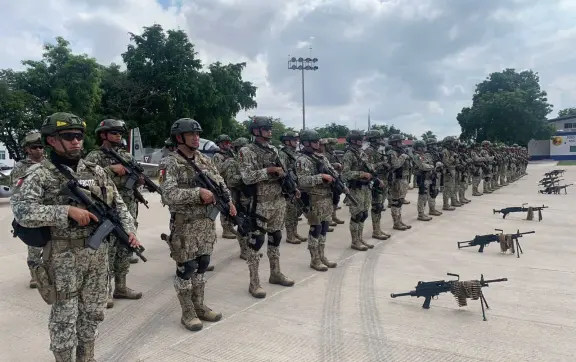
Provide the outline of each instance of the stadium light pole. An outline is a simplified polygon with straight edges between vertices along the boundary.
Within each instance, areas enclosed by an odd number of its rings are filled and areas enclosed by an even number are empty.
[[[301,58],[291,57],[288,62],[288,70],[296,70],[301,72],[302,94],[302,119],[303,125],[302,129],[306,129],[305,122],[305,71],[315,71],[319,69],[317,65],[318,59],[316,58]]]

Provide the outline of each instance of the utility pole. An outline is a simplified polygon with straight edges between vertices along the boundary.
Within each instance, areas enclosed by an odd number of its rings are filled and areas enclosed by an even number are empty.
[[[288,70],[297,70],[301,72],[302,99],[302,127],[303,131],[306,127],[305,118],[305,71],[314,71],[318,70],[318,66],[316,64],[319,60],[316,58],[312,58],[308,57],[306,58],[298,57],[300,58],[291,57],[288,62]]]
[[[368,115],[368,131],[370,131],[371,127],[371,119],[370,114],[370,110],[369,108]]]

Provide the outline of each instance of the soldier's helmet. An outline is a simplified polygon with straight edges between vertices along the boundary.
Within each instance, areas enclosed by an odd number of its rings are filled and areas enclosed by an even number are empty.
[[[401,142],[405,140],[404,136],[400,134],[392,134],[388,139],[388,143],[399,142]]]
[[[427,145],[432,145],[437,143],[438,142],[436,138],[432,137],[425,139],[426,146]]]
[[[349,144],[352,140],[363,140],[365,135],[364,131],[360,130],[350,130],[347,136],[346,135],[346,140]]]
[[[230,137],[228,135],[224,134],[220,135],[214,140],[214,143],[219,144],[226,141],[230,142],[232,141]]]
[[[456,141],[455,137],[451,136],[447,136],[443,139],[442,143],[445,144],[451,144],[455,142]]]
[[[329,138],[328,137],[327,142],[330,145],[334,145],[338,144],[338,139],[336,138]]]
[[[105,119],[99,123],[95,130],[95,134],[98,136],[101,132],[110,131],[115,131],[125,133],[129,130],[128,129],[124,121],[120,120],[112,119]]]
[[[299,134],[297,132],[289,131],[288,131],[281,136],[280,139],[281,142],[287,141],[296,140],[299,138]]]
[[[84,133],[86,129],[86,123],[79,117],[71,113],[62,112],[58,112],[49,116],[43,121],[40,132],[41,132],[43,142],[46,143],[46,137],[53,135],[61,131],[70,130],[80,130]]]
[[[271,117],[259,116],[255,116],[251,118],[248,128],[250,133],[252,133],[254,129],[272,129],[273,124],[272,119]]]
[[[202,128],[198,121],[190,118],[181,118],[174,122],[171,128],[171,138],[174,140],[175,135],[180,135],[185,133],[196,132],[202,132]]]
[[[416,149],[424,149],[426,147],[426,143],[422,140],[418,140],[413,143],[413,148]]]
[[[249,142],[247,138],[241,137],[233,141],[232,146],[235,148],[240,148],[246,146]]]
[[[300,132],[300,142],[315,142],[320,141],[321,138],[319,134],[316,130],[310,129],[305,129]]]
[[[22,139],[20,144],[22,148],[24,148],[31,145],[40,145],[42,144],[41,133],[37,131],[33,131],[31,132],[30,132]]]
[[[383,138],[383,133],[378,130],[369,130],[366,134],[365,136],[368,141],[371,142],[376,141],[382,138]]]
[[[481,146],[490,146],[491,144],[491,142],[487,140],[485,140],[481,142]]]

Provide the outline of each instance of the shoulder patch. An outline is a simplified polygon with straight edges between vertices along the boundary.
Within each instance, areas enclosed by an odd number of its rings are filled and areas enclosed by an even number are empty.
[[[17,187],[19,188],[23,183],[26,176],[23,177],[19,179],[18,180],[16,184],[16,188]]]

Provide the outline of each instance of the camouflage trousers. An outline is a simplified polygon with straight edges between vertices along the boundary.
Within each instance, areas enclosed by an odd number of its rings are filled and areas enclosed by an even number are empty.
[[[193,260],[202,255],[211,255],[213,251],[213,246],[217,239],[216,232],[215,222],[205,217],[200,218],[192,215],[177,213],[171,214],[170,226],[171,234],[168,243],[170,250],[170,257],[177,263],[183,263]]]
[[[500,186],[507,184],[507,172],[508,174],[507,167],[508,169],[507,165],[502,165],[499,169],[499,185],[502,185]]]
[[[444,175],[444,179],[443,200],[443,206],[448,207],[452,201],[452,204],[455,200],[454,195],[456,191],[456,187],[455,170],[447,170]]]
[[[110,278],[112,279],[116,276],[127,275],[130,267],[130,259],[133,253],[132,251],[125,247],[119,245],[119,243],[114,236],[111,236],[108,251],[108,258],[110,274]],[[124,201],[131,215],[135,221],[135,227],[137,228],[138,205],[135,200],[125,199]]]
[[[396,226],[401,218],[401,209],[408,190],[408,185],[407,181],[403,178],[399,179],[394,179],[390,187],[389,194],[389,200],[388,205],[390,208],[391,216]]]
[[[295,202],[291,201],[286,201],[285,222],[286,229],[287,228],[293,228],[297,227],[298,223],[298,219],[302,214],[302,210],[300,210],[297,206]]]
[[[286,214],[287,210],[287,201],[282,197],[272,201],[259,202],[256,207],[256,213],[268,219],[267,223],[261,220],[257,220],[257,225],[263,229],[268,233],[272,233],[283,229],[285,225]],[[254,235],[256,235],[260,232],[255,230]]]
[[[35,265],[39,265],[41,263],[42,255],[43,248],[28,246],[27,264],[30,268]]]
[[[49,320],[50,342],[50,349],[57,352],[74,348],[79,342],[90,342],[95,340],[97,336],[97,327],[104,319],[104,311],[106,303],[108,276],[108,243],[103,243],[98,250],[82,247],[62,247],[55,243],[51,242],[51,249],[44,261],[48,267],[49,272],[52,276],[59,299],[52,305]]]
[[[350,216],[351,216],[349,228],[352,238],[352,242],[357,241],[358,237],[362,235],[363,230],[364,226],[365,218],[360,218],[360,216],[364,214],[367,218],[369,209],[372,203],[372,197],[370,188],[366,185],[358,189],[350,189],[350,194],[358,201],[358,205],[348,204]]]
[[[479,188],[481,180],[482,180],[482,169],[478,170],[479,171],[474,170],[472,176],[472,190],[473,194],[477,195],[480,194]]]
[[[418,188],[418,194],[417,211],[419,215],[424,214],[426,205],[431,197],[430,194],[431,180],[420,180],[419,177],[415,178],[419,181]]]

